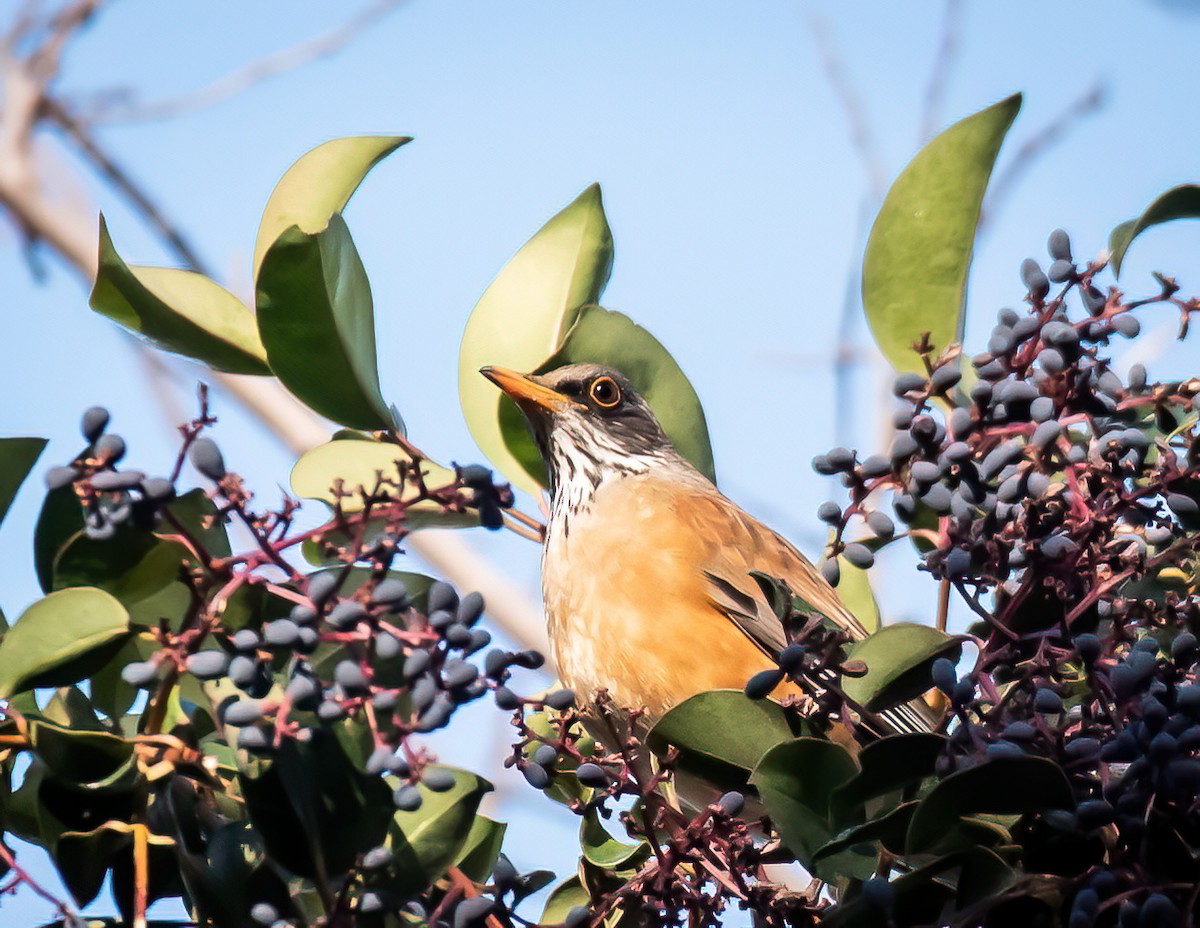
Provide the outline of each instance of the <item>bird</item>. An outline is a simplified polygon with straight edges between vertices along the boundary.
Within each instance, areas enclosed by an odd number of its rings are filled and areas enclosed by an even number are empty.
[[[562,683],[584,698],[603,689],[618,706],[641,711],[650,723],[695,694],[716,689],[740,689],[759,671],[777,667],[775,659],[787,643],[783,624],[752,574],[755,570],[784,581],[793,593],[858,641],[868,633],[813,564],[789,542],[727,498],[675,448],[646,399],[620,371],[599,364],[573,363],[539,374],[526,374],[493,365],[479,371],[513,400],[526,419],[547,471],[550,503],[542,554],[542,591],[551,650]],[[888,714],[888,725],[899,731],[927,730],[930,718],[922,706],[898,706]]]

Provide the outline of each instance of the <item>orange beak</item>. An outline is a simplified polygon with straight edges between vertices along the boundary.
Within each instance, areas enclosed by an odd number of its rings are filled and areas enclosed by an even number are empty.
[[[540,383],[531,376],[504,367],[488,366],[480,369],[480,373],[494,383],[521,407],[542,410],[553,413],[572,407],[583,408],[580,404],[560,393]]]

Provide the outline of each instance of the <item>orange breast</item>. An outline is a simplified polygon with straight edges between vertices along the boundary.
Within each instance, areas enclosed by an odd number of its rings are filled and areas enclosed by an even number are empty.
[[[571,516],[569,530],[553,532],[543,558],[543,591],[552,646],[562,682],[586,699],[603,687],[618,703],[630,707],[646,706],[655,716],[697,692],[719,688],[741,688],[752,674],[773,665],[766,656],[709,601],[703,576],[724,545],[737,544],[736,533],[719,516],[697,511],[688,494],[674,494],[671,483],[649,476],[619,479],[600,486],[589,510]]]

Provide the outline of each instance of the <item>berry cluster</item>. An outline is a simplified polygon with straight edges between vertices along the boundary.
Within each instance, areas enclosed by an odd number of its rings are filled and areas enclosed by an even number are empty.
[[[1020,835],[1025,869],[1061,877],[1065,917],[1073,928],[1096,924],[1167,925],[1194,911],[1195,899],[1185,861],[1200,838],[1200,695],[1196,632],[1200,632],[1200,598],[1195,577],[1200,551],[1200,432],[1197,414],[1200,380],[1153,384],[1140,363],[1119,377],[1106,351],[1112,339],[1140,333],[1139,311],[1156,303],[1178,311],[1182,338],[1200,301],[1178,299],[1175,281],[1159,276],[1160,291],[1149,299],[1129,300],[1114,286],[1103,294],[1094,281],[1104,262],[1076,265],[1065,232],[1051,234],[1049,272],[1030,259],[1021,266],[1028,310],[1002,309],[983,353],[966,360],[955,347],[938,353],[925,341],[915,346],[925,371],[895,377],[895,433],[889,453],[864,458],[839,447],[813,461],[819,474],[839,474],[850,495],[849,505],[823,504],[818,515],[836,529],[824,575],[837,584],[837,553],[859,568],[871,566],[877,549],[906,535],[917,545],[924,570],[960,595],[979,620],[970,630],[979,654],[964,674],[947,658],[933,663],[933,680],[946,697],[948,741],[937,771],[943,777],[992,759],[1032,756],[1049,759],[1065,771],[1077,805],[1028,818]],[[885,495],[906,533],[881,509]]]

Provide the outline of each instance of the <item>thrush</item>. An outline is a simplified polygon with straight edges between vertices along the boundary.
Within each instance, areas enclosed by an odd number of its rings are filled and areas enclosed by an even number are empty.
[[[734,504],[676,450],[648,403],[621,372],[594,364],[571,364],[537,376],[489,366],[480,371],[512,398],[527,420],[546,467],[551,498],[542,559],[542,586],[550,643],[561,681],[585,699],[604,689],[620,707],[645,709],[651,721],[694,694],[715,689],[741,689],[756,672],[777,666],[774,660],[787,643],[783,624],[752,574],[755,570],[780,579],[801,599],[856,641],[868,633],[811,563],[788,541]],[[894,730],[924,730],[929,720],[921,705],[900,706],[886,714]]]

